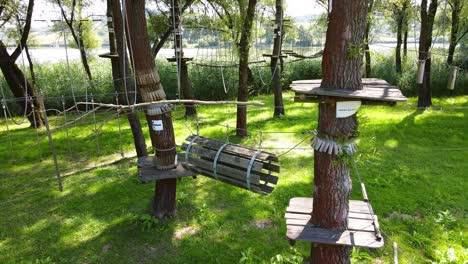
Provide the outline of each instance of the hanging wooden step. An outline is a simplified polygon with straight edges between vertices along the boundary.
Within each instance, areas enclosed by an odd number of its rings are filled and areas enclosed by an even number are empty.
[[[189,58],[185,57],[179,59],[175,57],[170,57],[172,58],[167,58],[167,61],[170,62],[177,62],[179,60],[183,61],[188,62],[193,60],[193,58]]]
[[[109,52],[110,53],[99,54],[98,56],[102,58],[106,58],[110,59],[117,58],[120,56],[117,54],[113,54]]]
[[[193,177],[197,175],[194,172],[185,168],[180,162],[176,164],[170,168],[164,168],[160,166],[157,157],[153,156],[148,157],[144,157],[138,158],[138,175],[139,179],[142,183],[151,182],[156,181],[154,180],[171,179],[185,177],[189,176]],[[177,161],[181,158],[178,156]]]
[[[324,244],[333,244],[371,248],[379,248],[384,245],[384,241],[380,234],[380,230],[377,217],[372,215],[366,202],[351,200],[349,204],[350,209],[348,219],[348,229],[343,231],[332,230],[328,229],[313,227],[309,222],[311,218],[313,203],[313,198],[303,197],[291,198],[285,214],[287,230],[287,236],[289,240],[294,241],[298,240]]]
[[[322,80],[307,80],[295,81],[289,86],[295,93],[295,102],[299,102],[308,103],[306,102],[316,103],[322,101],[321,97],[334,97],[339,100],[349,100],[349,98],[361,100],[363,104],[394,105],[398,102],[406,101],[407,99],[396,86],[389,85],[385,80],[370,78],[364,78],[362,81],[363,86],[361,90],[338,89],[320,88]]]
[[[186,139],[187,143],[182,144],[182,149],[185,153],[181,160],[186,167],[191,170],[202,175],[257,193],[266,195],[273,191],[278,179],[274,174],[280,172],[280,167],[278,163],[278,157],[274,154],[243,146],[215,140],[199,136],[191,136]]]
[[[285,55],[281,55],[279,56],[276,54],[264,54],[261,56],[265,57],[278,58],[286,58],[289,56]]]

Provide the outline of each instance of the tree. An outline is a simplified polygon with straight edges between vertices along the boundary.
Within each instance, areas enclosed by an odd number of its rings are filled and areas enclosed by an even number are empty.
[[[151,51],[149,39],[146,25],[145,6],[145,0],[125,0],[125,6],[127,11],[129,28],[129,37],[131,45],[131,50],[134,59],[135,75],[140,96],[143,102],[147,102],[164,100],[166,97],[158,72],[155,68],[155,63]],[[167,105],[150,107],[145,111],[150,134],[152,145],[154,149],[160,166],[167,167],[173,166],[175,162],[176,150],[174,132],[171,114],[171,107]],[[176,199],[176,179],[167,179],[163,180],[157,180],[155,184],[155,195],[152,204],[152,214],[159,218],[175,215]],[[153,123],[162,124],[163,130],[153,129]]]
[[[44,125],[44,110],[41,105],[38,92],[34,84],[30,82],[25,74],[17,65],[16,61],[27,45],[27,41],[29,36],[34,5],[34,0],[29,0],[28,4],[25,6],[18,1],[0,1],[0,18],[5,21],[0,27],[1,28],[5,26],[12,18],[16,17],[17,24],[20,31],[20,39],[14,51],[10,54],[7,50],[6,46],[1,39],[0,42],[0,68],[7,83],[14,96],[18,98],[17,102],[24,110],[32,127],[38,128]],[[24,24],[20,26],[21,19],[19,19],[20,16],[24,16]],[[32,112],[31,102],[34,106],[35,111]],[[32,97],[32,102],[28,101]]]
[[[274,95],[274,117],[280,116],[285,114],[282,95],[281,76],[281,70],[280,66],[282,45],[283,39],[283,5],[282,0],[276,0],[275,24],[276,26],[274,32],[274,42],[272,55],[270,64],[272,75],[272,83]]]
[[[111,56],[112,73],[115,88],[119,93],[118,97],[121,104],[130,104],[135,103],[135,100],[132,101],[135,90],[131,90],[134,85],[131,81],[131,74],[128,62],[129,62],[124,40],[123,21],[119,0],[107,0],[107,17],[111,17],[112,19],[108,21],[109,34],[110,54],[116,54],[117,56]],[[132,110],[126,112],[127,119],[130,125],[134,141],[135,147],[138,157],[148,156],[146,144],[138,114]]]
[[[450,37],[450,41],[447,60],[447,64],[451,65],[453,63],[453,59],[455,51],[457,45],[460,41],[468,32],[468,26],[465,25],[465,28],[460,33],[460,15],[465,5],[465,1],[461,0],[446,0],[450,6],[452,11],[451,14],[451,22]]]
[[[402,61],[401,50],[404,38],[407,40],[407,36],[408,24],[411,7],[411,0],[390,0],[387,6],[390,11],[391,9],[391,16],[394,22],[394,26],[397,36],[397,43],[395,53],[395,65],[397,74],[402,72]],[[405,42],[405,51],[407,46],[406,41]]]
[[[239,57],[239,72],[238,99],[239,102],[244,102],[248,101],[248,87],[249,53],[251,44],[252,26],[255,15],[257,0],[249,0],[248,3],[247,9],[245,9],[245,0],[238,0],[241,16],[243,20],[241,31],[240,40],[238,45]],[[242,137],[247,136],[247,107],[238,105],[237,108],[237,118],[236,135]]]
[[[88,24],[90,21],[82,17],[82,10],[88,3],[81,0],[53,0],[55,4],[59,6],[62,17],[69,30],[76,45],[79,49],[81,61],[86,74],[88,79],[91,83],[91,86],[93,86],[92,81],[93,79],[88,60],[87,53],[87,48],[93,43],[90,39],[92,36],[90,32],[89,33],[90,28]]]
[[[369,0],[368,9],[368,15],[366,24],[365,39],[364,52],[365,50],[365,62],[366,60],[365,69],[366,77],[369,78],[371,77],[371,57],[369,44],[370,40],[369,37],[372,25],[373,16],[372,14],[374,6],[374,0]]]
[[[182,99],[195,99],[192,91],[192,85],[188,73],[187,58],[184,58],[184,55],[182,41],[182,27],[180,15],[181,15],[179,3],[179,0],[172,0],[171,11],[172,9],[171,15],[173,23],[172,24],[172,28],[175,28],[174,37],[174,45],[176,65],[178,74],[180,91]],[[186,104],[185,113],[185,117],[191,117],[196,116],[197,112],[194,104]],[[187,1],[188,4],[194,1]]]
[[[341,0],[343,1],[333,1],[327,32],[322,64],[323,79],[321,84],[322,88],[346,89],[357,90],[362,86],[360,69],[362,64],[362,55],[360,51],[364,44],[368,6],[368,1]],[[349,196],[351,189],[351,180],[349,176],[349,168],[343,157],[326,153],[315,151],[314,156],[314,191],[313,210],[311,220],[312,225],[323,228],[343,230],[347,228],[349,209]],[[336,100],[324,98],[325,102],[319,104],[318,134],[334,141],[349,141],[356,136],[358,125],[356,115],[345,118],[336,118]],[[351,247],[336,245],[313,244],[311,250],[311,263],[350,263]]]
[[[435,16],[437,11],[438,4],[438,0],[430,0],[429,9],[427,6],[428,0],[422,0],[420,9],[421,24],[421,28],[419,42],[419,60],[425,60],[424,74],[423,83],[418,85],[418,107],[428,107],[432,105],[431,91],[430,87],[431,71],[431,58],[429,52],[432,42],[432,34]]]

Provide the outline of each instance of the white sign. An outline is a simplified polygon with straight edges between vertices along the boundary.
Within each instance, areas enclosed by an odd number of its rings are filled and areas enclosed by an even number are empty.
[[[163,124],[162,120],[152,120],[152,129],[155,131],[163,131]]]
[[[361,105],[361,101],[342,101],[336,103],[336,118],[344,118],[349,117],[353,115],[357,112]]]

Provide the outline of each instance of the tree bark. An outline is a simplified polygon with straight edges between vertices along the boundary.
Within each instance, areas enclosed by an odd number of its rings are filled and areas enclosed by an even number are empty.
[[[404,14],[400,13],[397,20],[397,41],[395,59],[396,59],[395,63],[396,67],[396,72],[401,74],[402,73],[402,69],[401,50],[402,41],[403,21],[403,15]]]
[[[247,9],[242,28],[241,36],[238,47],[239,47],[239,74],[238,97],[238,101],[243,102],[248,101],[248,69],[250,45],[251,39],[253,19],[254,19],[257,0],[249,0]],[[243,137],[247,136],[247,107],[238,105],[237,108],[237,117],[236,136]]]
[[[370,16],[367,19],[366,25],[365,36],[365,43],[364,48],[366,65],[365,66],[366,78],[370,78],[372,74],[371,65],[371,57],[369,43],[370,42],[369,37],[370,32],[372,24],[372,22]],[[369,0],[368,10],[368,14],[371,14],[373,10],[374,0]]]
[[[166,96],[160,80],[159,72],[155,69],[155,64],[151,52],[148,34],[146,26],[145,7],[145,0],[126,0],[125,5],[128,12],[128,21],[130,30],[129,34],[132,46],[132,51],[134,58],[134,62],[136,73],[137,86],[143,102],[164,100]],[[174,132],[170,106],[154,106],[149,108],[145,111],[151,138],[152,145],[155,150],[158,159],[161,165],[166,166],[172,166],[175,162],[176,150]],[[176,179],[169,179],[165,180],[157,180],[155,186],[155,194],[152,204],[152,214],[159,218],[174,216],[176,212]],[[158,131],[153,129],[152,122],[162,122],[163,131]]]
[[[9,54],[6,47],[2,41],[0,41],[0,68],[5,79],[10,89],[17,100],[18,105],[24,110],[30,123],[32,128],[41,128],[44,124],[44,112],[35,88],[15,62]],[[33,114],[30,102],[25,101],[32,97],[35,112]]]
[[[426,60],[425,65],[423,84],[418,84],[418,107],[424,108],[432,105],[431,91],[430,87],[431,67],[431,59],[428,53],[432,43],[432,35],[434,20],[436,13],[438,4],[438,0],[431,0],[428,10],[427,5],[428,0],[421,0],[421,29],[419,43],[419,60]]]
[[[122,30],[123,26],[123,21],[120,6],[120,2],[116,0],[107,0],[107,16],[113,19],[108,21],[109,35],[110,53],[119,55],[117,58],[113,57],[111,58],[112,70],[112,74],[116,91],[119,93],[118,97],[121,104],[131,104],[129,97],[134,97],[129,91],[133,85],[130,81],[131,77],[130,69],[128,63],[128,58],[123,39],[124,34]],[[148,156],[146,144],[138,114],[133,111],[127,111],[126,113],[127,119],[130,125],[134,141],[135,148],[138,157]]]
[[[341,0],[343,1],[333,1],[332,11],[329,17],[329,22],[322,64],[323,76],[321,87],[328,88],[357,90],[362,88],[360,69],[362,64],[362,55],[358,53],[351,53],[350,50],[363,44],[365,36],[368,7],[368,1]],[[314,200],[311,224],[318,227],[330,229],[342,230],[347,229],[349,209],[349,196],[351,189],[351,181],[347,164],[338,156],[316,151],[314,155]],[[358,125],[356,115],[346,118],[336,119],[336,101],[332,98],[323,98],[324,102],[319,104],[319,118],[318,131],[319,135],[334,140],[349,140],[355,137]],[[350,263],[351,246],[313,244],[311,250],[311,263]]]
[[[182,29],[180,17],[180,11],[179,0],[172,0],[173,20],[174,24],[173,27],[177,30],[174,33],[174,44],[176,64],[178,68],[178,75],[182,99],[195,99],[192,91],[192,86],[189,77],[187,63],[184,57],[183,47],[182,42]],[[197,112],[194,104],[185,104],[185,117],[191,117],[196,116]]]
[[[1,40],[0,43],[0,68],[7,83],[14,96],[18,99],[17,103],[23,108],[31,125],[30,127],[39,128],[44,125],[44,115],[45,111],[39,101],[34,85],[27,79],[25,75],[15,62],[22,52],[25,47],[27,47],[27,39],[28,39],[31,26],[32,17],[34,6],[34,0],[29,0],[28,5],[24,27],[22,29],[20,41],[16,48],[11,55],[8,53],[7,48]],[[31,106],[26,100],[29,100],[31,97],[35,112],[33,114]]]
[[[449,47],[448,51],[447,64],[451,65],[453,63],[453,59],[456,47],[458,43],[457,37],[459,29],[460,14],[462,5],[460,0],[451,0],[453,1],[448,1],[451,7],[452,11],[451,31],[450,36],[450,40]]]
[[[282,93],[281,76],[282,69],[281,68],[282,43],[283,27],[283,13],[282,0],[276,0],[276,10],[275,19],[276,27],[274,30],[274,42],[272,55],[271,60],[272,83],[274,95],[274,117],[285,115],[285,111],[283,103]]]
[[[408,46],[407,43],[408,45],[408,25],[407,23],[406,28],[404,31],[403,46],[403,57],[405,61],[407,57]]]

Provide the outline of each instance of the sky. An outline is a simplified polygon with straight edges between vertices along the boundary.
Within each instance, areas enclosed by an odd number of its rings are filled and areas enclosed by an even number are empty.
[[[286,0],[286,15],[290,16],[295,17],[310,15],[323,13],[325,11],[324,8],[318,5],[315,0]]]
[[[315,0],[285,0],[286,8],[285,12],[287,16],[298,17],[312,15],[321,13],[325,11],[322,7],[317,4]],[[35,0],[35,11],[33,15],[33,19],[44,19],[45,16],[49,19],[60,18],[57,7],[52,4],[48,1],[44,0]],[[106,5],[104,1],[94,1],[94,8],[90,13],[101,15],[105,15]],[[53,10],[52,13],[56,13],[51,15],[49,11]]]

